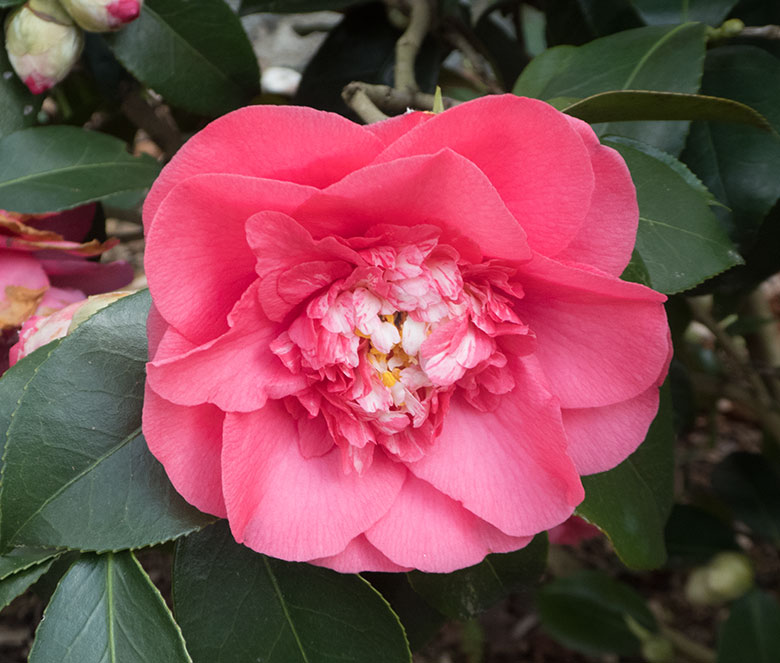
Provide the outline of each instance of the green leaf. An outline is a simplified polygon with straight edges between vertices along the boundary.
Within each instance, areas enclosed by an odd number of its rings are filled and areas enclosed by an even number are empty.
[[[10,368],[0,376],[0,456],[4,451],[7,431],[11,421],[12,416],[27,385],[34,376],[37,369],[60,342],[56,341],[53,343],[38,349]],[[0,460],[0,470],[2,467],[2,460]]]
[[[576,510],[576,514],[598,527],[606,534],[622,561],[631,568],[657,568],[667,559],[664,544],[664,527],[673,502],[674,436],[672,425],[672,410],[668,387],[664,386],[661,391],[659,412],[651,425],[645,440],[633,454],[614,469],[582,478],[586,497]]]
[[[358,122],[358,116],[347,107],[341,96],[342,89],[352,81],[361,81],[378,84],[393,85],[394,60],[396,43],[402,32],[388,22],[385,8],[375,3],[350,11],[330,33],[305,69],[293,103],[340,113]],[[424,92],[433,92],[436,84],[440,61],[440,48],[434,40],[429,38],[425,40],[415,63],[418,84]]]
[[[515,94],[535,97],[546,100],[561,97],[583,98],[613,90],[655,90],[667,92],[694,93],[699,90],[705,47],[705,26],[701,24],[686,24],[672,27],[646,27],[629,30],[595,40],[581,47],[561,46],[550,49],[533,60],[519,77],[513,90]],[[610,122],[596,127],[600,135],[615,134],[636,139],[675,155],[682,150],[688,127],[688,122]]]
[[[225,522],[221,522],[178,542],[174,564],[173,591],[175,611],[195,663],[296,663],[351,663],[400,663],[412,660],[401,624],[384,599],[362,578],[305,564],[280,561],[252,551],[235,543]]]
[[[0,0],[0,7],[5,7],[14,6],[20,4],[26,0]]]
[[[162,597],[131,552],[113,554],[84,556],[76,561],[60,582],[38,628],[29,658],[29,663],[147,663],[154,661],[169,663],[191,663],[180,631]]]
[[[145,320],[150,301],[147,291],[123,298],[90,318],[62,341],[39,366],[27,384],[8,428],[0,500],[3,517],[0,530],[4,547],[23,545],[66,547],[85,550],[106,550],[145,546],[175,538],[204,525],[209,519],[186,503],[172,487],[159,463],[150,455],[140,431],[146,352]]]
[[[213,117],[227,112],[247,103],[259,90],[259,69],[251,44],[238,18],[223,0],[189,0],[185,4],[179,0],[147,0],[140,17],[114,34],[105,37],[116,57],[136,78],[159,93],[169,103],[195,113]]]
[[[739,0],[632,0],[630,1],[646,24],[651,25],[665,25],[695,21],[706,23],[712,26],[719,26]]]
[[[632,142],[608,139],[604,143],[615,148],[626,161],[637,189],[640,216],[636,247],[650,275],[651,286],[655,289],[669,294],[687,290],[708,278],[742,262],[740,257],[708,205],[710,197],[703,197],[701,183],[671,156]]]
[[[751,246],[764,219],[780,196],[780,136],[767,134],[748,127],[695,122],[692,127],[684,155],[685,161],[730,211],[724,210],[719,214],[731,237],[741,248]],[[708,94],[731,98],[748,105],[763,113],[776,130],[780,131],[780,60],[759,48],[746,46],[734,46],[715,49],[708,53],[704,71],[703,90]]]
[[[261,12],[280,13],[299,13],[330,10],[338,10],[342,9],[365,2],[365,0],[242,0],[239,11],[241,15]]]
[[[412,586],[425,600],[442,613],[454,619],[469,619],[482,612],[514,591],[528,588],[536,584],[545,570],[548,544],[545,535],[539,535],[524,549],[505,554],[490,554],[479,564],[447,574],[436,574],[413,571],[409,573],[409,580]]]
[[[745,452],[736,452],[731,454],[715,467],[711,476],[713,490],[732,510],[736,518],[744,522],[756,533],[770,540],[776,545],[780,545],[780,476],[762,455]]]
[[[588,654],[615,653],[623,655],[639,654],[640,642],[627,625],[627,617],[631,617],[642,626],[651,631],[656,629],[656,621],[643,598],[628,586],[599,571],[583,571],[575,575],[557,579],[542,587],[537,594],[537,611],[544,630],[566,647]]]
[[[108,135],[67,126],[26,128],[0,139],[0,208],[27,213],[42,213],[67,209],[98,200],[110,195],[150,187],[162,167],[150,157],[136,158],[127,153],[124,142]]]
[[[0,47],[0,138],[20,129],[31,126],[36,122],[37,113],[40,109],[43,95],[33,96],[12,69],[4,47]],[[12,0],[13,4],[18,4],[17,0]],[[2,4],[2,0],[0,0],[0,6],[8,6]]]
[[[775,599],[767,593],[757,590],[753,590],[736,601],[732,606],[729,616],[720,628],[717,653],[717,663],[776,663],[780,658],[780,607]]]
[[[705,120],[749,125],[770,132],[774,131],[772,126],[765,117],[750,107],[730,99],[703,95],[641,90],[620,90],[601,93],[578,101],[563,109],[563,112],[590,123],[622,121],[663,120]]]
[[[693,565],[703,565],[718,553],[727,550],[738,550],[733,530],[727,523],[708,512],[692,505],[675,504],[666,526],[665,533],[666,545],[670,559],[678,563]]]
[[[13,574],[8,575],[0,580],[0,610],[6,606],[18,596],[23,593],[32,585],[45,573],[49,570],[56,556],[49,552],[45,559],[34,564],[21,569]],[[0,563],[1,565],[5,557],[0,557]]]

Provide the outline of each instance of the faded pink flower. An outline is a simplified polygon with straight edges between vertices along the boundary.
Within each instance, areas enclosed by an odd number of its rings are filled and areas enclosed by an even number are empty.
[[[640,444],[654,415],[671,352],[662,294],[617,278],[630,259],[638,220],[635,192],[627,168],[616,152],[600,145],[590,127],[536,100],[502,96],[478,99],[439,114],[413,113],[365,127],[333,114],[293,107],[248,107],[215,121],[186,144],[162,173],[145,202],[146,266],[153,301],[144,427],[149,446],[183,496],[200,509],[228,519],[235,539],[258,551],[287,560],[306,561],[344,571],[419,569],[442,573],[479,562],[487,553],[521,549],[534,535],[566,520],[583,497],[580,475],[610,469]]]
[[[22,214],[0,210],[0,340],[0,375],[8,366],[8,349],[16,342],[18,329],[31,317],[48,315],[90,295],[116,289],[129,283],[133,277],[132,267],[124,261],[103,264],[86,260],[101,254],[116,242],[81,241],[90,229],[95,212],[94,204],[59,213],[36,215]]]

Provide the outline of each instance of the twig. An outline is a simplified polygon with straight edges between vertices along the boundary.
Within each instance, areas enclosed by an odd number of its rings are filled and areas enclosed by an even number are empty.
[[[750,356],[759,367],[765,367],[766,371],[761,371],[763,380],[775,401],[780,402],[780,380],[776,372],[780,367],[780,327],[769,304],[767,295],[763,288],[759,287],[746,297],[741,312],[750,318],[761,321],[758,329],[744,336]]]
[[[145,99],[141,95],[136,88],[124,93],[121,104],[121,109],[124,115],[136,126],[144,130],[162,149],[169,159],[180,148],[184,141],[180,131],[169,111],[160,107],[154,107]]]
[[[346,86],[342,94],[346,102],[355,110],[359,112],[350,100],[359,90],[366,95],[376,111],[384,110],[392,114],[404,113],[411,108],[423,110],[433,110],[435,95],[421,92],[411,92],[407,90],[398,90],[385,85],[377,85],[354,81]],[[458,105],[458,101],[448,97],[442,97],[443,105],[445,109]],[[361,113],[361,118],[365,119]]]
[[[692,640],[682,633],[661,623],[660,628],[661,635],[671,642],[675,649],[692,661],[699,663],[715,663],[716,659],[716,655],[714,651]]]
[[[398,90],[407,90],[416,93],[419,89],[416,81],[415,70],[415,61],[420,48],[431,24],[432,16],[432,9],[430,0],[410,0],[411,13],[408,27],[396,43],[396,57],[394,73],[394,87]]]
[[[780,25],[773,25],[760,26],[746,26],[736,35],[740,37],[753,38],[780,39]]]
[[[711,331],[721,346],[736,362],[742,374],[749,384],[755,400],[755,406],[762,421],[768,432],[780,443],[780,415],[769,391],[761,376],[745,357],[729,334],[717,323],[704,303],[698,299],[689,298],[688,302],[695,319]]]
[[[498,81],[488,57],[480,52],[479,47],[475,42],[472,36],[460,30],[460,26],[451,23],[444,30],[444,36],[454,47],[458,49],[471,64],[479,82],[490,92],[494,94],[501,94],[506,92]]]
[[[390,117],[382,112],[372,100],[367,93],[364,88],[366,84],[359,82],[352,82],[346,86],[342,91],[342,97],[349,107],[353,109],[364,122],[371,123],[388,119]]]

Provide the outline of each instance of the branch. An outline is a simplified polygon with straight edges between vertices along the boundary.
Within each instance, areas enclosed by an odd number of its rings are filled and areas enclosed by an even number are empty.
[[[394,87],[398,90],[417,92],[419,88],[416,81],[415,70],[415,60],[424,39],[430,27],[432,18],[432,9],[430,0],[410,0],[411,10],[408,27],[396,43],[396,57],[394,75]]]
[[[470,34],[463,30],[461,25],[452,23],[444,28],[443,35],[455,48],[461,51],[465,59],[470,62],[478,83],[485,87],[489,92],[496,94],[503,94],[505,90],[498,81],[488,56],[481,52],[481,44]]]
[[[382,112],[372,100],[365,90],[366,84],[355,81],[347,85],[342,91],[342,97],[347,105],[354,110],[363,121],[370,124],[384,120],[389,119],[389,116]]]
[[[123,94],[121,104],[121,112],[137,127],[144,130],[169,158],[180,148],[184,141],[183,137],[174,119],[168,110],[160,106],[154,107],[147,100],[143,98],[138,90],[132,89]]]
[[[737,36],[742,37],[753,38],[780,39],[780,25],[766,25],[764,26],[751,26],[745,27],[739,32]]]
[[[392,114],[398,114],[403,113],[410,109],[433,110],[435,95],[421,92],[412,92],[408,90],[398,90],[385,85],[371,84],[355,81],[347,85],[342,93],[342,97],[365,121],[370,122],[388,118],[382,111],[386,111]],[[375,120],[368,120],[355,105],[355,95],[362,93],[373,106],[373,110],[369,112]],[[458,105],[458,101],[448,97],[442,97],[443,105],[445,109]],[[385,117],[380,117],[375,113],[380,113]],[[364,99],[361,103],[366,103]]]

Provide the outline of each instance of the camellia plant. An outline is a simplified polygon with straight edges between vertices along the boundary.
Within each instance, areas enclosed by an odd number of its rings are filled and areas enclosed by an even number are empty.
[[[0,629],[0,659],[15,662],[354,662],[580,660],[731,662],[780,660],[780,284],[780,66],[780,7],[768,0],[654,1],[278,0],[0,0],[6,14],[0,85],[0,445],[0,618],[24,636],[7,647]],[[256,20],[302,26],[321,34],[292,89],[274,90],[271,65],[258,68]]]

